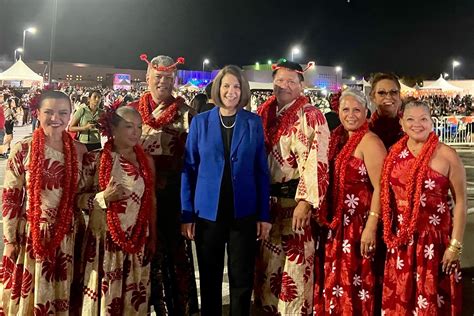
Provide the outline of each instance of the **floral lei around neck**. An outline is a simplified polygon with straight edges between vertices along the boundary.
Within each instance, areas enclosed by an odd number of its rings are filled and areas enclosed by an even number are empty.
[[[140,98],[139,103],[138,110],[140,113],[144,123],[156,130],[160,129],[173,122],[177,118],[180,105],[184,103],[184,99],[180,97],[174,98],[172,96],[172,101],[158,118],[153,117],[152,112],[152,106],[154,102],[150,92],[147,92]]]
[[[384,229],[384,240],[389,248],[395,248],[401,245],[407,244],[414,234],[416,228],[421,202],[423,183],[428,171],[431,158],[438,145],[438,137],[432,132],[431,132],[419,155],[415,159],[414,163],[409,170],[407,186],[406,184],[408,205],[400,212],[404,219],[410,219],[410,224],[399,227],[397,235],[393,233],[393,216],[390,187],[390,180],[391,174],[396,163],[396,159],[400,154],[406,148],[409,137],[406,135],[391,147],[391,149],[385,160],[382,172],[381,187],[381,206]]]
[[[78,176],[78,162],[74,142],[67,132],[62,133],[65,173],[62,193],[57,211],[57,215],[54,224],[52,224],[51,232],[52,238],[48,241],[47,245],[43,244],[43,238],[40,226],[42,211],[41,207],[42,203],[41,198],[41,194],[43,183],[43,176],[45,157],[45,145],[46,135],[41,127],[33,132],[30,167],[30,181],[28,193],[30,198],[30,217],[28,217],[30,222],[33,246],[33,250],[36,257],[42,259],[54,257],[55,252],[60,245],[64,237],[71,229],[73,219],[75,195]]]
[[[117,201],[109,203],[106,216],[107,224],[112,240],[123,249],[126,253],[135,253],[139,251],[146,242],[150,211],[152,207],[153,181],[153,177],[149,162],[144,151],[140,145],[134,145],[134,151],[143,176],[145,186],[136,222],[129,237],[121,227],[119,212],[121,201]],[[104,191],[110,181],[113,165],[113,159],[111,154],[113,146],[113,140],[109,139],[105,144],[101,155],[99,167],[99,182],[100,190]]]
[[[308,99],[303,96],[298,97],[292,105],[284,111],[282,115],[278,117],[276,113],[277,109],[277,101],[275,96],[272,96],[259,107],[257,111],[262,118],[262,121],[264,129],[264,136],[267,153],[271,152],[272,148],[278,143],[283,134],[289,127],[294,125],[297,113],[304,105],[308,104]]]
[[[329,147],[329,161],[333,161],[334,157],[335,159],[333,175],[334,182],[332,196],[332,203],[335,203],[335,211],[331,221],[328,221],[327,216],[327,209],[323,210],[319,220],[331,229],[335,229],[340,225],[344,203],[344,191],[346,179],[346,171],[349,164],[349,160],[352,156],[355,150],[368,131],[368,124],[366,121],[362,126],[357,129],[344,145],[344,140],[347,136],[347,132],[342,125],[339,126],[332,132]],[[338,149],[343,145],[342,149],[338,153]]]

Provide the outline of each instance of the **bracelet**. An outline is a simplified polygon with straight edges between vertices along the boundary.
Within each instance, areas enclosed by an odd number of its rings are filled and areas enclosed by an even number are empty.
[[[453,237],[450,241],[450,245],[457,248],[461,249],[463,248],[463,244],[454,238]]]
[[[373,216],[377,218],[381,217],[380,216],[379,213],[378,213],[371,211],[369,212],[369,216]]]
[[[462,253],[462,249],[456,248],[451,245],[447,248],[450,252],[451,252],[455,254],[460,255]]]

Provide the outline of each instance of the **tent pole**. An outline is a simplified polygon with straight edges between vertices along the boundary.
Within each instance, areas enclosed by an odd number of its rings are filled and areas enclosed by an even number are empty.
[[[55,40],[56,26],[57,18],[57,14],[58,0],[53,0],[53,5],[52,9],[53,9],[52,14],[53,18],[52,21],[51,33],[50,50],[49,67],[48,84],[51,85],[52,81],[53,71],[52,73],[53,67],[54,52]]]

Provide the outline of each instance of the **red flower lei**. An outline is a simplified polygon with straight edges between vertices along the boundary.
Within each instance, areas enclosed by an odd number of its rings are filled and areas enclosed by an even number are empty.
[[[129,238],[123,230],[122,230],[118,213],[118,209],[120,205],[119,201],[111,202],[108,207],[107,214],[107,224],[113,241],[127,253],[135,253],[139,251],[146,242],[149,216],[149,212],[152,206],[153,182],[153,178],[147,157],[141,146],[135,144],[134,149],[137,160],[142,172],[144,180],[145,188],[141,201],[140,209],[135,224]],[[110,180],[113,164],[113,160],[111,155],[113,144],[113,140],[108,140],[104,146],[100,160],[99,173],[99,185],[101,190],[105,190]]]
[[[335,211],[330,223],[327,219],[327,214],[322,214],[319,217],[320,221],[331,229],[337,228],[341,221],[344,197],[344,192],[346,177],[346,171],[349,164],[349,160],[362,139],[368,131],[368,124],[366,121],[361,127],[357,129],[347,141],[342,149],[336,156],[337,149],[342,144],[344,136],[346,136],[346,132],[342,124],[331,133],[331,138],[329,148],[329,162],[336,157],[335,164],[334,163],[332,194],[332,202],[336,204]]]
[[[51,229],[53,237],[49,240],[47,245],[43,245],[40,224],[42,212],[41,206],[42,204],[41,198],[43,171],[45,156],[45,134],[41,127],[33,132],[30,167],[30,180],[28,193],[30,198],[30,215],[28,218],[30,223],[34,253],[36,257],[42,259],[54,256],[55,252],[60,245],[65,235],[70,231],[73,218],[73,211],[78,174],[78,162],[74,142],[67,132],[62,133],[63,146],[65,169],[65,173],[63,189],[57,212],[57,216],[52,229]]]
[[[160,118],[154,118],[152,114],[152,105],[154,102],[152,98],[151,93],[147,92],[140,98],[138,108],[139,113],[140,113],[144,123],[150,126],[154,129],[157,130],[173,122],[176,118],[178,114],[179,107],[184,101],[182,97],[173,98],[173,102],[169,105],[159,117]]]
[[[278,143],[282,135],[288,128],[294,124],[297,119],[296,113],[305,105],[309,103],[308,99],[304,96],[298,97],[292,105],[284,111],[283,115],[277,117],[277,101],[275,96],[272,96],[259,107],[257,111],[262,118],[262,121],[264,129],[264,136],[267,152],[270,152],[274,145]]]
[[[423,182],[426,176],[432,156],[437,147],[438,141],[438,137],[432,132],[431,132],[419,155],[415,158],[415,162],[410,169],[408,177],[408,182],[406,186],[408,204],[401,212],[404,219],[411,219],[410,223],[399,228],[398,234],[393,233],[392,207],[391,203],[390,182],[390,177],[394,167],[397,156],[406,148],[407,142],[409,137],[406,135],[396,143],[392,147],[388,155],[385,160],[382,172],[381,187],[381,206],[384,229],[384,240],[389,248],[395,248],[401,245],[406,244],[413,235],[416,229],[419,211],[421,203],[421,193],[423,186]]]

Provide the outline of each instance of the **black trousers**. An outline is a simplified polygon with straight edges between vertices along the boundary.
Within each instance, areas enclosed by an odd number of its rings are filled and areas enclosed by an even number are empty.
[[[195,240],[200,277],[201,301],[201,316],[217,316],[222,315],[222,288],[224,264],[224,252],[227,244],[229,286],[230,290],[230,316],[250,315],[250,307],[255,265],[256,235],[256,221],[255,216],[238,219],[231,219],[219,220],[215,222],[201,219],[196,222]]]

